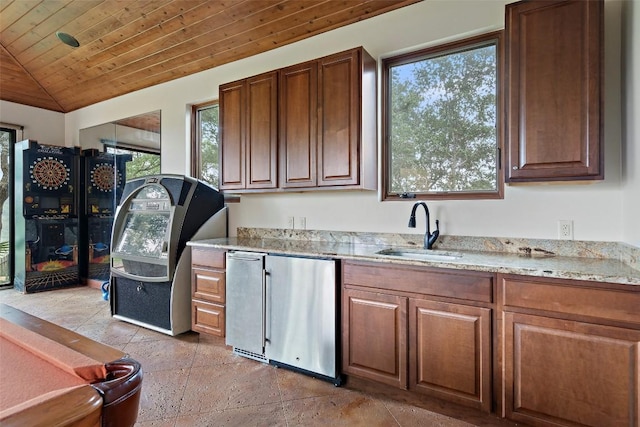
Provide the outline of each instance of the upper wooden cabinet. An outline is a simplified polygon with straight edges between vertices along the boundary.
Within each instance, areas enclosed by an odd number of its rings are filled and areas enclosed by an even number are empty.
[[[272,189],[277,187],[277,116],[278,72],[271,72],[265,74],[222,85],[219,93],[221,137],[222,143],[220,147],[220,189],[225,190],[260,189]]]
[[[281,187],[285,188],[308,187],[315,187],[317,183],[316,162],[317,132],[317,62],[309,62],[286,68],[280,71],[280,107],[279,112],[280,136],[279,141],[280,153],[279,157],[280,165]]]
[[[369,189],[376,189],[376,144],[370,142],[376,140],[376,131],[375,62],[362,48],[322,58],[318,62],[318,117],[317,160],[318,186],[359,186]]]
[[[376,62],[363,48],[357,48],[275,71],[264,75],[220,86],[221,162],[221,190],[256,190],[261,191],[315,189],[377,189],[376,117]],[[252,92],[250,82],[257,79]],[[269,75],[268,85],[265,79]]]
[[[557,181],[603,179],[602,119],[603,33],[603,1],[564,0],[534,1],[510,3],[506,7],[506,45],[507,85],[506,102],[507,152],[506,182]]]

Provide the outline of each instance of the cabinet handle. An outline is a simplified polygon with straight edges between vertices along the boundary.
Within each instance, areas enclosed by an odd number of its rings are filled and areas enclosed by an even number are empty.
[[[514,170],[518,170],[519,169],[518,166],[513,166],[512,169]]]

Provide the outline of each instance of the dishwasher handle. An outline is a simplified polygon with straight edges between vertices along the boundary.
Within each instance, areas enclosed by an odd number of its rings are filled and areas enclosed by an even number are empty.
[[[227,255],[230,258],[235,260],[250,261],[261,261],[264,257],[266,254],[259,253],[245,252],[228,252]]]

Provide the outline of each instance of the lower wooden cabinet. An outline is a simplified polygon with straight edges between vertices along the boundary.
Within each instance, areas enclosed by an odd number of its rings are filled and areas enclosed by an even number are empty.
[[[418,392],[478,408],[486,412],[491,412],[491,309],[419,299],[409,299],[409,341],[410,355],[409,388]]]
[[[454,271],[384,264],[372,264],[345,262],[343,266],[343,302],[342,307],[343,373],[369,379],[385,384],[477,408],[485,412],[492,411],[492,315],[491,302],[494,279],[491,274]],[[480,301],[455,300],[449,296],[458,285],[461,289],[456,295],[477,297]]]
[[[343,289],[343,371],[347,373],[370,379],[400,388],[407,388],[407,298],[393,295],[349,289]]]
[[[225,336],[225,318],[226,288],[225,251],[195,247],[192,250],[192,271],[191,275],[192,289],[192,331],[223,337]]]
[[[502,415],[514,421],[534,426],[619,426],[640,427],[640,288],[634,286],[510,275],[499,275],[498,306],[503,316],[499,333],[503,357],[502,368]]]
[[[640,400],[639,390],[640,380],[640,331],[516,313],[505,313],[505,350],[506,416],[512,420],[538,426],[558,425],[575,426],[639,426]]]

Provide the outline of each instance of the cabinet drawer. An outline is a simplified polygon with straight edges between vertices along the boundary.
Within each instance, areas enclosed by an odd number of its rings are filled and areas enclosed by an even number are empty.
[[[225,250],[206,249],[193,247],[192,250],[192,265],[198,265],[208,267],[225,269]]]
[[[401,291],[427,295],[456,298],[489,303],[493,301],[493,288],[494,274],[486,273],[451,270],[439,270],[427,268],[392,265],[387,263],[382,264],[346,262],[343,271],[343,284],[363,286],[396,291]]]
[[[192,295],[194,298],[203,299],[207,301],[223,304],[225,303],[225,272],[223,271],[206,269],[194,267],[192,269]]]
[[[501,276],[501,283],[502,304],[509,308],[525,308],[598,318],[615,321],[629,322],[640,324],[640,292],[593,288],[585,284],[578,286],[569,286],[563,283],[550,280],[534,279],[529,277],[511,276]]]
[[[223,337],[225,336],[225,306],[220,304],[216,304],[198,300],[192,300],[192,330],[197,332],[206,333],[212,335]]]

